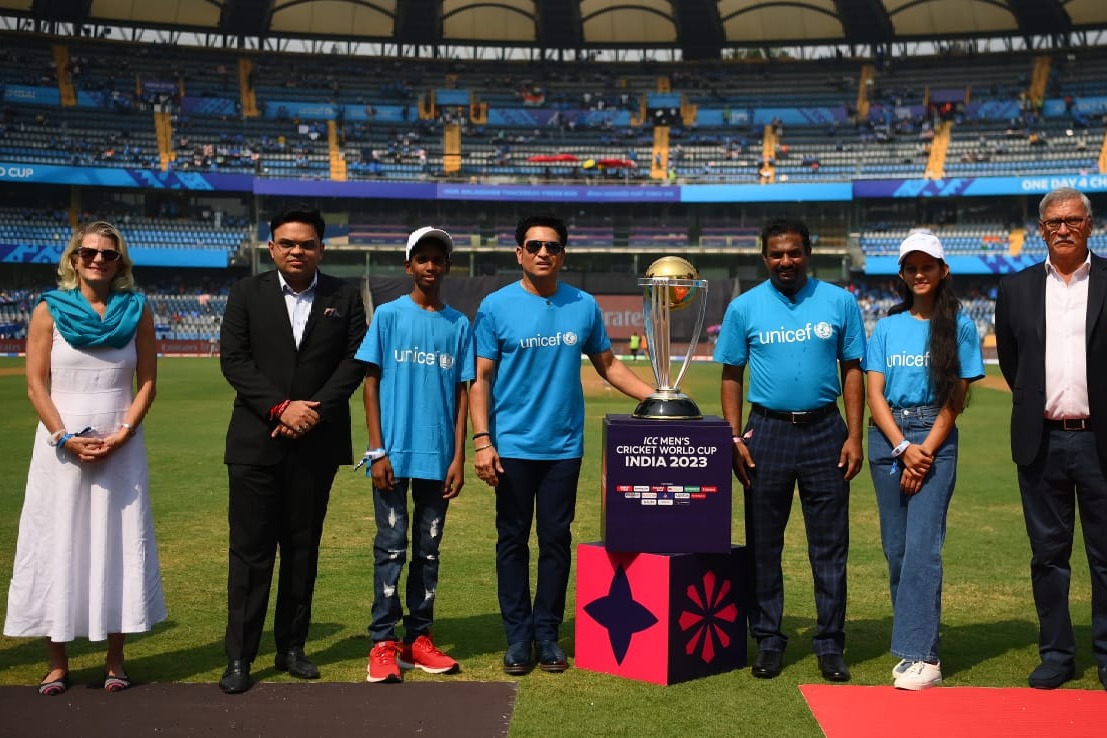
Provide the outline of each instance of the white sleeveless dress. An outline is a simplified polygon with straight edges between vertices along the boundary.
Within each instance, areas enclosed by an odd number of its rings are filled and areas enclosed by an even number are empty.
[[[104,461],[83,465],[68,452],[48,445],[49,435],[41,421],[37,428],[21,517],[4,629],[6,636],[45,636],[55,642],[68,642],[79,636],[101,642],[110,633],[142,633],[167,617],[148,489],[148,470],[142,429]],[[123,348],[74,349],[55,328],[51,356],[51,395],[68,430],[75,433],[89,425],[107,434],[119,428],[132,399],[137,354],[133,340]]]

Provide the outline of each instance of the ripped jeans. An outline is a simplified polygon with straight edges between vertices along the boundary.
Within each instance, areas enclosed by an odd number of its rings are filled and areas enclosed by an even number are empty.
[[[373,495],[377,530],[374,540],[374,598],[369,633],[373,643],[397,639],[396,628],[403,614],[399,593],[400,574],[407,559],[409,520],[407,499],[409,487],[414,504],[412,520],[414,524],[411,557],[406,584],[407,615],[403,617],[405,641],[410,642],[421,635],[429,634],[433,621],[433,611],[439,571],[439,551],[449,500],[443,498],[443,482],[439,480],[396,478],[393,492],[373,488]]]

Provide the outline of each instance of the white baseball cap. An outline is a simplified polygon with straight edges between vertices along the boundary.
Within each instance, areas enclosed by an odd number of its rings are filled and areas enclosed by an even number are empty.
[[[898,263],[902,264],[907,255],[912,252],[917,251],[927,254],[938,260],[944,260],[944,249],[939,239],[930,232],[922,231],[917,231],[910,234],[900,243]]]
[[[406,260],[410,260],[413,249],[421,242],[428,239],[441,243],[445,247],[447,255],[451,255],[454,245],[452,238],[446,231],[430,226],[425,226],[411,233],[407,240],[405,255]]]

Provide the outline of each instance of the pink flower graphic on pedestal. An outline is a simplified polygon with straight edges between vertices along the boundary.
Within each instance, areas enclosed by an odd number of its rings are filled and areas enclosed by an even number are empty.
[[[731,641],[730,626],[738,619],[738,609],[731,597],[731,582],[726,578],[717,577],[714,571],[707,570],[699,583],[690,584],[686,590],[687,600],[678,620],[679,627],[686,637],[685,650],[688,655],[697,655],[704,663],[711,663],[719,650],[727,648]]]

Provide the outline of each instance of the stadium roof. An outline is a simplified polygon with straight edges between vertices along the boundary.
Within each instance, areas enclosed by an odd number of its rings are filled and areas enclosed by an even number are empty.
[[[34,20],[38,30],[52,32],[61,24],[107,27],[115,25],[176,30],[243,38],[317,38],[388,43],[403,46],[513,46],[569,50],[608,48],[680,48],[685,59],[717,59],[726,48],[832,45],[871,47],[914,41],[999,37],[1026,40],[1027,46],[1041,46],[1030,39],[1047,39],[1047,43],[1081,43],[1080,34],[1107,31],[1107,1],[1093,0],[0,0],[0,14]]]

